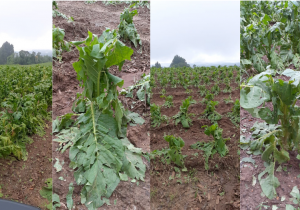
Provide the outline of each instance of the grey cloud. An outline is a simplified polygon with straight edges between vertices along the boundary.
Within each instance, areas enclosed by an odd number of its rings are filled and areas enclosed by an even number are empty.
[[[217,60],[224,62],[239,62],[239,2],[227,1],[228,2],[214,1],[177,1],[173,2],[163,1],[159,2],[155,1],[151,3],[151,63],[160,62],[170,62],[176,54],[183,56],[189,63],[204,62],[203,54],[209,56],[218,55]]]

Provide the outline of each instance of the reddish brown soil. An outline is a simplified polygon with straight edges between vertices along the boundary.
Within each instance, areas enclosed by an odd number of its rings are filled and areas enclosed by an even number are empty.
[[[62,18],[54,18],[53,22],[55,26],[65,29],[65,40],[70,41],[86,39],[88,30],[99,36],[108,27],[116,30],[119,23],[119,17],[124,8],[128,6],[127,4],[116,5],[116,6],[111,5],[107,6],[100,2],[86,5],[84,2],[62,2],[58,2],[59,11],[74,18],[75,22],[75,26]],[[76,78],[76,73],[72,67],[72,63],[77,61],[79,55],[77,49],[73,48],[70,52],[63,52],[62,57],[62,64],[54,60],[53,65],[53,119],[61,115],[72,112],[71,108],[77,93],[82,91]],[[136,49],[131,42],[122,40],[126,45],[131,47],[134,51],[131,61],[126,61],[121,73],[115,68],[111,68],[110,72],[115,75],[121,77],[124,81],[124,87],[128,87],[141,78],[142,73],[150,73],[150,11],[146,8],[138,8],[138,15],[133,21],[142,40],[142,53],[137,52],[140,48]],[[121,182],[116,189],[110,199],[111,206],[104,206],[99,209],[150,209],[150,185],[149,164],[145,159],[144,161],[147,167],[145,182],[139,182],[139,185],[129,182]],[[87,209],[80,201],[80,192],[82,187],[76,185],[73,175],[73,171],[68,166],[70,162],[68,156],[69,152],[68,150],[62,154],[57,151],[58,145],[55,141],[53,144],[53,157],[65,162],[62,170],[58,174],[53,169],[53,192],[59,194],[62,206],[57,209],[65,209],[69,183],[73,182],[75,187],[73,194],[73,198],[76,209]],[[130,108],[133,101],[135,102],[134,108],[129,110],[139,113],[146,120],[145,124],[134,127],[128,126],[127,136],[134,145],[140,148],[145,152],[150,152],[150,141],[149,126],[150,124],[149,109],[148,105],[145,111],[144,103],[133,99],[119,96],[125,106]],[[62,181],[57,178],[62,177],[67,181]]]
[[[204,99],[197,93],[198,89],[189,87],[194,91],[190,94],[185,93],[185,88],[165,88],[166,92],[165,96],[173,95],[173,102],[175,107],[161,109],[161,114],[170,117],[178,113],[182,101],[191,95],[197,102],[189,107],[189,113],[193,113],[197,115],[193,118],[193,125],[188,129],[184,129],[181,124],[175,126],[173,120],[168,125],[164,123],[160,127],[156,128],[151,127],[151,151],[168,147],[168,143],[163,138],[164,134],[169,135],[171,134],[180,137],[185,141],[185,145],[182,150],[182,154],[187,156],[185,159],[185,165],[189,171],[181,173],[181,178],[176,178],[169,181],[169,177],[179,173],[174,172],[174,165],[164,165],[158,157],[151,161],[151,209],[176,209],[180,210],[185,209],[189,210],[192,209],[239,209],[240,201],[239,197],[240,193],[239,184],[239,156],[237,152],[239,143],[239,131],[225,115],[231,111],[233,104],[225,104],[223,99],[229,97],[229,93],[221,93],[213,99],[220,102],[216,107],[216,111],[224,116],[218,123],[223,130],[223,138],[232,138],[226,143],[229,149],[229,154],[222,158],[216,153],[213,158],[209,158],[209,169],[207,172],[204,167],[204,159],[201,150],[190,149],[190,145],[200,141],[208,142],[214,139],[204,134],[204,129],[200,126],[212,124],[208,119],[198,119],[206,106],[198,102]],[[151,102],[160,105],[164,104],[164,99],[160,98],[160,88],[154,88]],[[239,91],[237,83],[232,83],[232,91],[231,95],[233,101],[239,98]],[[193,171],[195,172],[193,176],[189,176]],[[177,180],[181,180],[182,184],[178,183]],[[211,89],[212,84],[207,88]],[[225,192],[223,196],[219,194]],[[194,155],[198,152],[198,156]]]
[[[261,155],[250,155],[245,151],[241,150],[241,159],[245,157],[252,157],[255,161],[255,166],[251,163],[242,163],[240,167],[241,181],[240,185],[241,187],[241,210],[257,209],[257,206],[264,202],[264,205],[270,206],[275,205],[281,209],[285,209],[286,204],[294,204],[290,199],[290,193],[294,186],[300,186],[300,178],[296,178],[300,173],[300,161],[296,159],[297,153],[295,152],[289,152],[290,156],[290,161],[286,163],[282,164],[282,167],[287,167],[287,171],[282,170],[282,172],[275,171],[275,176],[279,179],[280,185],[277,189],[276,187],[277,195],[276,199],[271,200],[265,197],[261,197],[262,190],[258,180],[258,174],[265,170],[264,162],[261,158]],[[240,113],[241,120],[240,125],[241,131],[241,135],[243,135],[250,139],[252,134],[250,130],[253,126],[255,122],[261,123],[265,121],[260,119],[252,117],[248,112],[241,108],[241,115]],[[256,185],[252,186],[253,176],[255,176],[257,180]],[[289,79],[287,77],[277,75],[277,77],[287,81]],[[266,103],[266,106],[273,110],[272,103]],[[283,196],[286,198],[284,201],[280,201]],[[279,165],[277,163],[274,169],[277,169]],[[299,106],[300,101],[296,103]]]
[[[46,210],[45,205],[49,203],[47,199],[41,197],[39,192],[45,184],[45,181],[49,178],[51,178],[52,168],[52,122],[46,122],[46,126],[45,130],[46,132],[45,136],[41,137],[37,135],[30,136],[34,142],[27,146],[28,156],[27,161],[16,161],[14,158],[10,159],[0,159],[0,195],[2,192],[3,196],[2,199],[6,199],[11,200],[30,205]]]

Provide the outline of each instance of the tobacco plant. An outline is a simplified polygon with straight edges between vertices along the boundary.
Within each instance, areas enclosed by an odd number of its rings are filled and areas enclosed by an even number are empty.
[[[52,67],[45,67],[37,65],[33,67],[10,67],[8,66],[0,67],[0,146],[0,158],[4,158],[11,155],[15,157],[19,160],[26,160],[28,154],[26,150],[27,145],[34,141],[28,135],[37,134],[42,137],[45,133],[45,120],[51,118],[51,113],[47,112],[48,107],[52,102]]]
[[[169,165],[171,161],[175,163],[177,165],[181,167],[184,167],[184,163],[182,153],[181,155],[181,150],[184,146],[185,144],[182,138],[173,136],[174,135],[166,135],[165,137],[164,135],[165,142],[166,140],[169,144],[168,155],[169,159],[167,162]]]
[[[174,107],[173,100],[173,96],[171,95],[167,96],[160,96],[164,98],[165,98],[165,103],[162,105],[168,108],[173,107]]]
[[[134,96],[134,90],[136,90],[136,95],[139,100],[144,101],[146,96],[146,100],[147,104],[150,104],[150,75],[146,75],[142,77],[142,79],[137,81],[134,85],[130,86],[127,88],[126,89],[122,89],[121,92],[122,95],[125,94],[127,98],[128,97],[133,98]]]
[[[153,104],[150,105],[151,119],[151,123],[152,127],[159,127],[162,122],[168,122],[168,117],[165,115],[161,115],[161,110],[160,112],[161,107],[160,106],[153,103]]]
[[[210,120],[213,124],[214,123],[222,118],[221,114],[220,114],[215,110],[216,108],[214,107],[220,103],[217,101],[210,101],[208,102],[207,102],[205,110],[201,113],[203,115],[202,118],[206,118]]]
[[[281,75],[289,77],[291,78],[287,81],[274,78],[275,72],[272,70],[268,70],[257,75],[250,79],[247,85],[243,85],[240,94],[241,106],[246,110],[254,117],[259,118],[270,124],[281,124],[280,129],[275,130],[266,134],[258,139],[251,142],[250,147],[252,151],[258,150],[262,152],[262,159],[270,164],[262,174],[268,173],[269,174],[265,179],[261,179],[261,183],[262,189],[266,196],[271,199],[276,196],[276,189],[279,185],[278,179],[274,175],[274,169],[276,160],[280,164],[289,161],[290,157],[288,151],[293,149],[300,152],[300,108],[295,104],[299,101],[300,91],[300,73],[287,68]],[[271,105],[272,109],[268,108],[267,103]]]
[[[68,42],[64,41],[64,38],[65,34],[64,29],[62,29],[53,25],[52,34],[53,42],[53,57],[58,59],[60,62],[62,59],[62,55],[61,57],[62,51],[70,51],[70,47]]]
[[[85,204],[88,209],[96,209],[100,207],[104,204],[109,204],[109,198],[121,180],[125,181],[129,178],[139,180],[144,180],[146,168],[141,158],[142,151],[132,145],[126,137],[126,128],[128,120],[126,113],[122,104],[119,100],[117,87],[121,88],[124,82],[123,80],[109,73],[109,67],[116,65],[120,71],[125,60],[130,60],[133,53],[132,49],[124,45],[119,39],[115,30],[106,29],[100,37],[88,32],[88,37],[83,41],[73,41],[72,44],[76,46],[79,52],[79,60],[73,64],[78,79],[84,88],[83,95],[90,101],[86,113],[82,114],[77,118],[76,123],[79,127],[79,131],[69,152],[69,157],[75,170],[74,177],[78,185],[83,185],[81,192],[81,202]]]
[[[218,95],[220,91],[219,85],[217,84],[216,84],[212,87],[211,91],[214,95]]]
[[[227,115],[227,117],[229,117],[231,121],[235,126],[239,127],[240,121],[240,102],[237,98],[232,109],[232,112],[229,112]]]
[[[182,100],[182,105],[180,106],[180,110],[177,114],[173,116],[173,118],[175,121],[175,125],[177,125],[180,121],[184,128],[189,128],[192,124],[192,119],[190,117],[195,115],[191,113],[188,113],[188,109],[191,104],[196,103],[196,101],[191,99],[193,98],[190,96],[183,101]]]
[[[212,94],[208,91],[210,90],[208,90],[206,95],[200,103],[207,104],[208,102],[213,100],[214,98],[214,94]]]
[[[211,126],[210,127],[206,125],[202,126],[202,128],[206,128],[205,129],[204,133],[209,136],[212,135],[214,139],[214,141],[210,142],[200,142],[200,141],[192,145],[191,146],[192,149],[198,149],[204,151],[205,163],[205,169],[208,170],[209,168],[208,162],[209,158],[209,157],[213,157],[214,154],[218,152],[219,153],[221,157],[223,157],[228,153],[228,149],[225,142],[231,138],[225,138],[225,140],[222,136],[223,129],[219,128],[218,124],[216,123]]]
[[[121,13],[120,18],[120,23],[118,26],[118,32],[122,38],[123,37],[125,40],[127,39],[131,40],[133,43],[136,48],[139,44],[142,45],[142,40],[141,42],[140,36],[137,32],[137,31],[133,22],[133,17],[138,14],[137,10],[130,11],[129,9],[133,7],[136,4],[132,4],[129,8],[125,8],[123,12]]]
[[[202,96],[206,95],[207,90],[205,85],[199,85],[198,88],[199,88],[198,93],[199,91],[200,96]]]
[[[225,98],[223,99],[226,104],[231,103],[233,103],[233,101],[231,97],[231,96],[230,94],[228,98]]]
[[[155,159],[156,156],[162,157],[161,161],[164,163],[169,164],[172,162],[176,164],[176,165],[180,167],[184,167],[184,168],[181,170],[186,171],[184,164],[184,158],[181,152],[181,149],[184,147],[185,143],[182,139],[183,138],[172,136],[174,135],[165,135],[164,138],[169,144],[169,148],[164,149],[160,150],[156,150],[152,151],[150,157],[152,158],[150,159]]]

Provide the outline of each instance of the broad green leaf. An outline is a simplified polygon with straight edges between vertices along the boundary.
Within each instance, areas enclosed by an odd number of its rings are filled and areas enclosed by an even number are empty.
[[[259,181],[263,192],[269,199],[273,199],[277,194],[276,193],[276,188],[279,187],[280,184],[278,180],[274,175],[274,171],[275,163],[273,162],[268,166],[267,166],[265,170],[261,173],[258,176]],[[262,178],[265,174],[269,174],[264,179]]]
[[[67,206],[69,210],[73,208],[73,201],[72,197],[74,189],[73,183],[72,181],[69,185],[69,190],[67,194],[66,199]]]

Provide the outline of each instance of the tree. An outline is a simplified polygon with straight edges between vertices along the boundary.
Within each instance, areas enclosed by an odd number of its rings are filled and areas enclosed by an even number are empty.
[[[190,67],[189,63],[188,65],[185,59],[177,55],[175,56],[174,57],[170,66],[171,67],[182,67],[187,66],[185,67]]]
[[[156,68],[162,68],[160,63],[156,62],[155,65]]]
[[[11,44],[7,42],[5,42],[0,49],[0,64],[6,64],[7,60],[7,56],[8,57],[14,53],[14,46]]]

